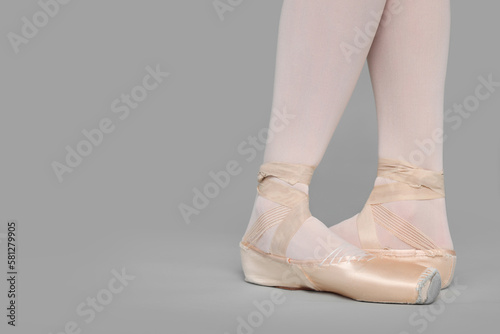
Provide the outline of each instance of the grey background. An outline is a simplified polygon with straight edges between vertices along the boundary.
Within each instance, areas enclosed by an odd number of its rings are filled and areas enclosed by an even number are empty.
[[[255,176],[262,159],[262,151],[250,162],[237,152],[237,146],[267,126],[271,106],[278,24],[282,1],[244,1],[220,21],[211,1],[93,0],[70,2],[15,55],[7,37],[8,32],[20,33],[23,15],[30,17],[40,9],[35,1],[4,1],[0,4],[1,110],[0,133],[1,170],[0,195],[0,233],[5,233],[8,219],[19,221],[19,266],[18,327],[5,325],[6,281],[0,282],[1,333],[60,333],[69,320],[78,323],[83,333],[237,333],[238,317],[246,318],[256,310],[254,303],[269,299],[272,289],[244,283],[240,267],[238,243],[247,224],[255,194]],[[499,89],[456,129],[446,126],[445,165],[448,211],[454,243],[459,256],[453,301],[427,306],[406,306],[360,303],[332,294],[281,290],[285,299],[254,333],[357,333],[369,331],[375,333],[467,333],[496,326],[500,305],[498,250],[500,181]],[[368,74],[365,68],[355,92],[311,185],[311,211],[329,226],[357,213],[369,194],[376,171],[376,116]],[[491,74],[500,82],[498,5],[497,1],[452,1],[452,37],[447,80],[445,109],[463,101],[478,85],[477,77]],[[112,119],[117,128],[70,174],[59,184],[50,163],[64,160],[66,144],[74,147],[83,137],[81,130],[94,128],[103,117]],[[209,172],[222,170],[231,159],[239,162],[243,171],[188,224],[183,221],[177,206],[191,202],[194,190],[210,182]],[[122,122],[110,109],[111,102],[142,82],[146,66],[157,66],[171,75]],[[75,312],[78,305],[106,288],[115,268],[136,277],[88,324]],[[6,271],[5,240],[0,240],[2,277]],[[431,315],[425,320],[419,311]]]

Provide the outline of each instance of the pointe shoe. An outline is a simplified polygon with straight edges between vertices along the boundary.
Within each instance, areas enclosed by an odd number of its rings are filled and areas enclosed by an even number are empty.
[[[404,263],[413,263],[438,269],[442,279],[441,288],[447,288],[453,279],[456,262],[456,252],[452,249],[445,249],[437,246],[435,242],[416,227],[387,208],[382,204],[397,201],[431,200],[444,197],[444,186],[443,173],[423,169],[406,162],[388,159],[379,159],[378,177],[389,179],[396,182],[375,186],[365,206],[355,219],[355,223],[361,248],[382,258],[394,260]],[[413,249],[394,249],[382,246],[376,231],[377,226],[382,227],[403,242]],[[331,230],[341,232],[333,226]]]
[[[439,293],[441,282],[439,271],[413,263],[404,263],[370,254],[351,245],[351,251],[347,242],[330,251],[324,256],[306,260],[287,257],[287,250],[291,240],[307,219],[313,219],[309,210],[309,199],[306,193],[292,187],[297,183],[309,184],[315,167],[294,164],[276,163],[267,163],[261,166],[258,178],[259,184],[257,189],[260,196],[280,205],[263,213],[247,231],[240,243],[242,265],[246,281],[256,284],[291,289],[300,289],[333,292],[359,301],[412,304],[428,304],[433,302]],[[256,246],[260,238],[271,229],[274,229],[270,245],[269,251],[263,251]]]

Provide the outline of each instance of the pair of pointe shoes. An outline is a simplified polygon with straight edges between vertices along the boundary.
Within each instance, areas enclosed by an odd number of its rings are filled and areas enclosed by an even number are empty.
[[[452,279],[456,261],[455,251],[438,248],[432,240],[410,223],[384,207],[383,203],[406,200],[426,200],[444,197],[443,174],[423,169],[400,161],[380,159],[378,175],[396,182],[374,187],[367,203],[357,218],[358,235],[363,249],[351,252],[336,248],[326,256],[307,260],[288,258],[286,254],[290,241],[305,221],[310,217],[308,194],[292,187],[297,183],[309,184],[315,167],[295,164],[277,163],[266,163],[261,166],[258,177],[259,184],[257,188],[259,195],[277,204],[275,208],[263,213],[245,234],[240,244],[242,265],[246,281],[261,285],[293,289],[303,289],[333,292],[359,301],[413,304],[429,304],[435,300],[441,288],[447,287]],[[381,248],[376,232],[376,223],[413,248],[402,250]],[[266,253],[255,245],[269,228],[275,228],[269,249]]]

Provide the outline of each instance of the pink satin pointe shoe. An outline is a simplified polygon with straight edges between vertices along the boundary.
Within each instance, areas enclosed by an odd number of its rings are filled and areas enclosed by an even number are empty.
[[[309,195],[293,186],[298,183],[308,185],[314,171],[314,167],[295,164],[275,163],[266,163],[261,166],[258,178],[258,193],[262,200],[271,205],[271,209],[259,213],[255,221],[248,229],[240,243],[242,265],[246,281],[256,284],[291,289],[300,289],[333,292],[359,301],[412,304],[428,304],[433,302],[439,293],[441,282],[440,274],[436,269],[410,262],[396,261],[388,257],[370,254],[346,242],[329,230],[309,213]],[[329,238],[310,238],[309,244],[300,244],[301,249],[310,249],[309,255],[301,257],[296,255],[297,239],[314,234],[307,231],[317,225],[324,235],[330,233]],[[262,246],[262,238],[269,241],[268,248]]]
[[[443,173],[424,169],[412,165],[406,162],[380,158],[378,172],[378,176],[393,181],[389,183],[375,186],[365,206],[355,219],[355,224],[361,248],[384,259],[393,260],[402,263],[412,263],[435,268],[439,271],[442,282],[441,288],[446,288],[451,283],[454,273],[456,262],[456,252],[452,249],[445,249],[437,246],[435,241],[429,237],[407,220],[387,208],[382,204],[398,201],[421,201],[444,198],[444,186]],[[382,245],[377,232],[381,228],[388,232],[404,243],[405,249],[393,249]],[[340,225],[331,227],[331,230],[350,240]]]

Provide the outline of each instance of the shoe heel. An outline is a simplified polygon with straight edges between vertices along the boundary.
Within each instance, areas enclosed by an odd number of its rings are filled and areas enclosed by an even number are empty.
[[[240,243],[241,261],[245,277],[245,281],[259,285],[279,287],[287,289],[306,289],[314,290],[314,288],[304,275],[300,269],[287,262],[285,258],[281,258],[274,256],[261,253]]]

